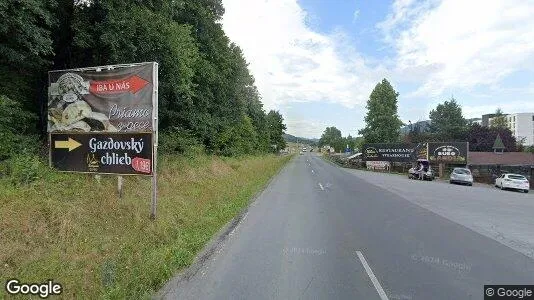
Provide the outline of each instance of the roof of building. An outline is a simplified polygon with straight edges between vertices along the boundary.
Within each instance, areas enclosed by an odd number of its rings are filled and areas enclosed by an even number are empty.
[[[469,152],[469,165],[507,165],[511,166],[516,165],[529,165],[534,166],[534,153],[520,152],[505,152],[501,153],[487,152]]]

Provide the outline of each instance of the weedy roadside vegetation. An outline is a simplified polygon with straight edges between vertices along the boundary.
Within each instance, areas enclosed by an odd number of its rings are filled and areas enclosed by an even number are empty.
[[[179,270],[190,265],[197,254],[220,228],[246,207],[254,194],[261,190],[271,177],[275,175],[291,156],[262,155],[227,158],[196,153],[187,155],[163,155],[159,163],[159,196],[157,220],[149,220],[150,191],[150,178],[140,176],[125,177],[123,197],[119,198],[116,191],[116,176],[103,176],[99,184],[92,175],[59,173],[48,168],[43,160],[37,156],[25,155],[18,160],[10,160],[9,175],[0,178],[0,278],[3,283],[9,278],[17,278],[24,282],[43,282],[49,278],[62,284],[64,292],[60,298],[126,298],[131,299],[148,298]],[[6,296],[3,288],[0,292],[0,298]]]

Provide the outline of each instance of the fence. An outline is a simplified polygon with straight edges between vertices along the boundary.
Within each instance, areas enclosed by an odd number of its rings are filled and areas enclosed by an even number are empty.
[[[496,178],[505,173],[513,173],[523,175],[530,181],[531,188],[534,188],[534,167],[529,165],[519,166],[491,165],[469,165],[468,167],[471,171],[475,182],[490,184],[494,183]],[[358,159],[347,160],[337,155],[326,155],[327,158],[337,164],[343,167],[357,169],[367,169],[366,162]],[[414,164],[409,162],[392,162],[390,168],[382,170],[378,169],[373,170],[377,172],[407,173],[408,171]],[[467,167],[464,165],[445,164],[443,171],[443,178],[448,179],[453,169],[457,167]],[[439,173],[439,165],[432,163],[431,167],[437,177]]]
[[[504,173],[513,173],[522,175],[526,177],[530,182],[531,188],[534,188],[534,183],[532,179],[534,178],[533,173],[533,168],[530,166],[516,166],[494,165],[471,165],[470,168],[472,172],[474,178],[476,182],[480,182],[484,183],[493,184],[495,181],[495,179]]]

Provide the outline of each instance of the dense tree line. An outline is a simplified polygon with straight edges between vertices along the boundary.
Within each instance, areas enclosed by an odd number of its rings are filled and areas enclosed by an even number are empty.
[[[221,0],[198,0],[176,1],[152,0],[147,1],[93,0],[30,0],[26,1],[6,0],[0,3],[0,146],[0,154],[5,158],[22,148],[35,148],[36,137],[45,138],[47,70],[150,61],[159,62],[159,105],[162,146],[165,150],[182,152],[193,146],[202,148],[211,153],[226,155],[252,154],[273,151],[283,146],[282,134],[285,129],[282,116],[276,111],[265,113],[261,98],[240,48],[229,40],[222,29],[221,20],[224,10]]]
[[[438,105],[429,114],[431,124],[428,131],[422,131],[414,127],[408,134],[404,136],[404,141],[409,142],[446,141],[456,141],[469,142],[469,151],[492,152],[494,143],[499,135],[507,152],[523,151],[527,149],[514,137],[512,132],[508,127],[502,111],[498,109],[495,117],[489,126],[482,126],[476,123],[471,123],[464,118],[461,107],[455,99],[451,98]]]
[[[534,147],[526,147],[522,145],[522,141],[515,138],[508,127],[504,114],[501,109],[497,109],[496,113],[489,127],[482,126],[476,123],[469,122],[463,115],[461,105],[453,98],[437,105],[429,114],[430,126],[424,129],[417,123],[410,125],[410,130],[405,134],[400,134],[400,127],[404,125],[398,117],[397,99],[399,95],[394,89],[387,79],[384,79],[375,86],[366,105],[365,127],[358,132],[361,136],[354,138],[350,136],[342,137],[341,132],[335,127],[327,127],[320,140],[320,145],[330,145],[338,152],[344,150],[347,144],[352,149],[357,149],[364,143],[386,143],[405,142],[410,143],[456,141],[469,142],[470,151],[492,152],[496,140],[499,136],[507,152],[522,151],[534,152]]]
[[[343,137],[341,131],[335,127],[327,127],[323,133],[319,141],[319,147],[325,146],[329,146],[333,148],[337,152],[341,152],[346,151],[347,147],[352,151],[359,151],[363,144],[363,137],[353,137],[349,134],[347,137]]]

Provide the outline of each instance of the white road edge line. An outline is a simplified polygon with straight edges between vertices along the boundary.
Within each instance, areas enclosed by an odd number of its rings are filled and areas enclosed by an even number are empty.
[[[323,190],[324,192],[324,188],[321,183],[318,183],[319,187],[320,185],[321,190]]]
[[[381,286],[378,280],[374,274],[372,270],[365,259],[362,252],[360,251],[356,251],[357,255],[364,267],[373,284],[379,295],[382,300],[389,300],[385,292]]]

